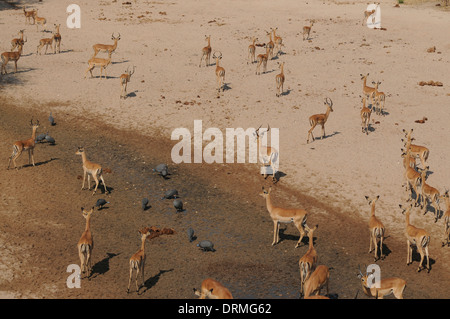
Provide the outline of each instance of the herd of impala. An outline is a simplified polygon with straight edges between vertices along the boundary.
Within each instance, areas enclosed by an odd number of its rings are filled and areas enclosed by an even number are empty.
[[[307,224],[308,211],[300,208],[284,208],[273,205],[271,197],[272,186],[267,190],[263,187],[260,195],[265,199],[267,209],[274,225],[272,246],[279,242],[280,223],[288,224],[293,223],[301,234],[295,248],[299,247],[304,237],[309,239],[308,249],[299,261],[300,281],[300,295],[307,299],[329,299],[320,293],[322,288],[329,292],[330,267],[318,264],[318,254],[314,247],[314,237],[319,225],[309,228]],[[410,202],[415,197],[414,206],[420,206],[425,215],[428,211],[428,202],[434,207],[435,223],[442,217],[444,224],[444,239],[441,246],[450,246],[450,198],[448,189],[443,195],[435,188],[427,184],[427,174],[430,168],[426,164],[429,154],[428,148],[413,144],[412,130],[403,130],[405,137],[402,152],[405,182],[404,186]],[[430,272],[429,249],[431,235],[427,231],[410,224],[410,216],[413,204],[405,206],[399,204],[401,211],[405,216],[405,234],[407,241],[407,265],[412,264],[412,250],[414,246],[420,255],[418,272],[425,268]],[[248,64],[256,64],[256,74],[261,75],[261,65],[265,74],[267,70],[267,62],[282,54],[283,39],[275,34],[278,28],[272,28],[270,32],[265,31],[269,42],[259,45],[255,36],[248,48]],[[366,85],[369,74],[361,75],[363,89],[361,98],[362,106],[360,113],[363,133],[369,134],[370,120],[372,110],[378,115],[384,115],[385,94],[377,90],[381,82],[372,80],[373,87]],[[141,238],[141,247],[129,260],[129,278],[127,292],[129,292],[133,273],[135,271],[135,284],[137,293],[144,283],[145,249],[145,242],[160,235],[176,233],[173,229],[160,229],[153,226],[143,228],[138,231]],[[363,292],[370,297],[380,298],[392,294],[397,298],[403,298],[406,281],[400,278],[386,278],[376,282],[373,273],[364,273],[359,269],[359,277]],[[373,197],[365,196],[371,210],[368,224],[369,234],[369,254],[373,251],[375,262],[386,257],[383,253],[383,242],[386,231],[385,225],[375,214],[375,206],[380,196]],[[92,270],[92,253],[94,244],[90,226],[90,220],[95,207],[88,210],[80,208],[87,224],[77,245],[81,266],[81,272],[89,274]],[[93,44],[94,55],[89,59],[85,76],[95,68],[100,68],[100,79],[111,61],[111,56],[116,50],[121,34],[111,36],[113,44]],[[78,148],[75,154],[81,156],[84,175],[81,190],[85,189],[86,175],[88,189],[91,189],[90,176],[95,181],[94,196],[101,180],[104,190],[104,194],[108,194],[101,165],[88,160],[83,146]],[[14,142],[12,155],[9,157],[8,170],[12,162],[17,171],[16,159],[26,150],[29,154],[29,165],[34,165],[34,152],[37,130],[40,124],[31,120],[32,136],[28,139]],[[194,293],[202,298],[232,299],[232,293],[219,282],[211,278],[207,278],[202,282],[200,291],[194,288]],[[11,40],[11,51],[2,53],[1,75],[6,74],[6,66],[10,60],[15,63],[15,72],[26,41],[23,28],[19,33],[19,37]],[[319,124],[322,129],[322,138],[325,138],[325,124],[332,110],[333,101],[328,97],[323,101],[327,111],[321,114],[315,114],[309,117],[310,128],[308,132],[307,143],[315,140],[313,130]],[[35,54],[40,54],[45,45],[45,55],[49,46],[53,49],[53,54],[60,53],[61,37],[59,24],[54,24],[55,29],[51,38],[41,38]],[[265,132],[260,132],[261,125],[255,132],[260,156],[263,162],[273,163],[278,154],[275,148],[261,145],[261,135],[270,131],[270,125]],[[225,89],[225,69],[218,64],[222,58],[222,53],[216,50],[213,55],[218,92]],[[45,27],[47,22],[45,18],[39,17],[37,9],[29,11],[23,10],[26,23]],[[285,81],[284,62],[278,63],[281,72],[275,76],[277,98],[284,94],[283,86]],[[207,45],[202,50],[199,68],[204,60],[205,66],[211,66],[211,35],[205,35]],[[120,76],[121,91],[120,98],[127,98],[127,84],[135,70],[135,66]],[[303,26],[303,40],[309,40],[312,27],[315,21],[310,19],[310,26]],[[446,210],[441,217],[440,200],[445,200]],[[263,47],[266,52],[256,55],[256,47]],[[97,58],[99,52],[106,52],[109,58]],[[365,11],[364,16],[365,21],[373,12]],[[421,168],[416,163],[416,158],[420,158]],[[276,169],[272,169],[274,181]],[[137,284],[140,275],[142,284]],[[426,257],[426,266],[423,265]]]

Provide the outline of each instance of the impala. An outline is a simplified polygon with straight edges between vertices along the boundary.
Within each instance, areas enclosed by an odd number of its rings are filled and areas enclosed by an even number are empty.
[[[125,98],[128,96],[127,91],[127,83],[130,82],[131,78],[131,75],[133,75],[135,71],[135,66],[133,66],[133,71],[129,70],[129,67],[125,72],[125,73],[120,76],[121,92],[120,98]]]
[[[429,154],[429,150],[427,147],[411,144],[411,142],[416,139],[411,137],[411,135],[413,131],[413,129],[411,129],[408,133],[404,128],[403,131],[405,134],[406,139],[407,138],[406,143],[403,139],[401,140],[405,143],[404,145],[407,150],[410,150],[411,155],[416,156],[414,157],[419,157],[422,165],[422,167],[426,167],[426,162],[428,158]]]
[[[313,25],[314,24],[314,20],[310,20],[310,25],[308,26],[304,26],[303,29],[303,40],[305,40],[305,36],[306,36],[306,40],[309,40],[310,33]]]
[[[24,33],[25,30],[20,30],[18,34],[19,36],[19,38],[14,38],[11,42],[11,51],[12,51],[17,47],[20,45],[22,45],[23,46],[25,42],[24,41],[23,37]]]
[[[303,256],[299,261],[299,265],[301,282],[300,295],[303,295],[304,291],[303,290],[305,282],[310,276],[315,269],[317,264],[318,258],[317,253],[314,247],[313,238],[314,231],[319,227],[317,225],[308,231],[309,245],[308,251]]]
[[[272,179],[274,183],[276,180],[275,174],[276,174],[278,167],[278,152],[275,148],[262,145],[261,139],[263,134],[267,134],[270,130],[270,126],[268,124],[268,129],[264,132],[260,133],[259,131],[262,125],[255,130],[254,135],[257,141],[258,145],[258,149],[259,159],[265,166],[267,165],[271,167],[272,171]],[[265,173],[263,178],[267,178],[267,174]]]
[[[0,74],[7,74],[6,67],[7,63],[10,61],[14,61],[15,65],[15,74],[17,71],[17,63],[20,58],[22,54],[23,46],[23,44],[19,44],[18,47],[18,51],[10,52],[3,52],[1,55],[2,65]],[[23,43],[27,42],[26,38]]]
[[[154,226],[146,227],[138,231],[141,237],[141,248],[134,254],[132,256],[129,261],[129,281],[127,290],[127,294],[129,292],[132,278],[133,271],[136,273],[135,278],[136,288],[136,292],[139,292],[140,287],[144,286],[144,271],[146,258],[145,249],[145,244],[146,240],[150,240],[165,234],[170,235],[175,234],[175,230],[166,228],[160,229]],[[142,281],[142,285],[138,285],[138,277],[141,273]]]
[[[421,176],[420,173],[410,166],[407,166],[405,170],[404,175],[405,182],[404,184],[406,192],[413,190],[414,190],[415,194],[416,194],[415,205],[416,207],[418,205],[419,195],[418,189],[417,188],[421,180]],[[401,155],[407,158],[411,157],[411,153],[408,149],[405,153]],[[410,192],[409,195],[408,201],[412,200],[412,192]]]
[[[201,289],[200,291],[195,288],[193,288],[194,294],[200,297],[199,299],[233,299],[231,292],[219,282],[211,278],[208,278],[203,280],[201,285]]]
[[[285,224],[293,223],[300,232],[300,238],[295,247],[296,248],[299,246],[302,240],[305,235],[305,229],[307,232],[311,229],[306,225],[307,217],[308,212],[303,209],[287,209],[273,206],[272,201],[270,197],[271,186],[267,192],[262,186],[262,191],[259,195],[266,199],[266,203],[267,209],[274,224],[274,236],[272,246],[278,243],[279,239],[279,231],[280,223],[287,223]]]
[[[97,58],[93,57],[88,61],[88,65],[89,65],[85,73],[85,78],[84,76],[85,80],[89,71],[91,75],[91,79],[93,77],[92,70],[97,67],[99,67],[101,72],[100,77],[101,80],[102,78],[102,74],[104,69],[105,71],[105,80],[107,77],[106,68],[108,67],[111,62],[111,55],[110,53],[108,59],[101,58]]]
[[[204,57],[205,57],[205,66],[209,66],[210,64],[210,59],[212,50],[211,48],[210,41],[211,35],[207,36],[205,34],[205,40],[207,41],[208,45],[202,49],[202,54],[200,62],[199,67],[201,67],[201,63]]]
[[[362,130],[363,134],[365,132],[367,136],[368,134],[370,125],[370,121],[371,113],[372,112],[370,108],[366,107],[366,97],[362,97],[363,106],[360,112],[360,116],[362,121]]]
[[[265,73],[267,69],[267,65],[269,54],[270,49],[269,48],[266,44],[265,46],[266,50],[266,54],[259,54],[257,57],[257,63],[256,74],[260,75],[260,68],[262,64],[263,66],[263,74]]]
[[[32,135],[30,139],[18,141],[13,144],[13,150],[12,154],[9,159],[8,166],[8,171],[12,160],[15,169],[16,168],[17,171],[18,169],[16,165],[16,159],[21,155],[24,150],[28,151],[29,159],[29,164],[31,164],[35,167],[34,158],[34,151],[36,136],[36,132],[40,125],[39,124],[39,120],[35,123],[34,124],[32,119],[30,123],[30,124],[32,128]]]
[[[285,80],[284,69],[284,63],[286,62],[281,62],[283,63],[279,63],[280,71],[281,71],[280,74],[276,75],[276,82],[277,92],[276,96],[279,97],[283,94],[284,90],[283,88]]]
[[[370,98],[370,104],[372,107],[373,109],[374,105],[373,104],[374,102],[375,88],[371,87],[366,85],[367,81],[367,78],[369,74],[368,72],[367,75],[364,75],[360,74],[361,78],[362,81],[363,79],[363,95],[367,98],[365,99]]]
[[[436,217],[435,222],[437,222],[439,217],[440,211],[439,198],[440,200],[440,192],[435,188],[427,184],[426,181],[427,172],[429,171],[429,166],[428,166],[423,169],[418,168],[421,175],[421,179],[422,209],[424,210],[424,214],[426,214],[427,210],[427,201],[431,202],[435,210],[435,215]]]
[[[274,28],[276,29],[272,29],[274,42],[276,51],[277,51],[276,55],[278,56],[280,54],[282,45],[282,38],[276,35],[276,30],[278,30],[278,28]]]
[[[370,242],[369,253],[373,252],[372,251],[372,243],[374,246],[374,261],[377,261],[379,258],[384,259],[385,257],[383,254],[383,241],[385,233],[385,228],[383,224],[375,215],[375,204],[379,198],[379,194],[377,197],[372,199],[365,195],[365,197],[371,207],[371,215],[369,221]],[[378,240],[379,238],[380,257],[378,257]]]
[[[255,52],[256,54],[256,49],[255,42],[259,39],[254,37],[252,42],[253,43],[249,45],[248,50],[248,59],[247,64],[249,64],[249,60],[251,64],[252,64],[256,62],[256,57]]]
[[[47,50],[49,45],[51,49],[53,46],[53,41],[55,37],[55,35],[54,35],[50,38],[44,38],[39,41],[39,46],[38,44],[36,53],[37,54],[41,55],[41,51],[44,46],[46,47],[45,49],[45,53],[43,54],[47,54]]]
[[[410,167],[414,169],[416,169],[416,157],[412,155],[411,154],[409,150],[409,152],[405,151],[402,147],[401,152],[402,152],[401,156],[403,159],[403,165],[405,169],[409,166]]]
[[[442,246],[446,246],[445,245],[449,246],[450,244],[450,205],[449,192],[447,189],[444,194],[444,195],[440,196],[445,200],[446,207],[446,211],[443,215],[444,227],[445,232],[444,241],[442,242]]]
[[[307,143],[309,143],[309,138],[311,136],[313,142],[315,139],[312,133],[317,124],[321,125],[322,129],[322,139],[325,138],[325,124],[329,116],[330,112],[333,112],[332,106],[333,104],[332,100],[328,98],[325,98],[324,103],[327,107],[326,113],[322,114],[316,114],[309,117],[309,122],[311,126],[310,131],[309,129],[308,134]]]
[[[370,297],[374,297],[377,299],[383,299],[383,297],[392,294],[398,299],[403,299],[403,293],[406,286],[406,281],[400,278],[389,278],[383,279],[378,282],[373,282],[373,273],[367,273],[364,276],[359,267],[359,271],[358,278],[360,279],[363,291],[366,295]]]
[[[60,53],[60,47],[62,38],[59,30],[60,28],[60,24],[54,24],[55,29],[54,36],[54,42],[55,40],[54,49],[54,53],[56,53],[56,49],[58,49],[58,53]]]
[[[378,88],[381,83],[382,82],[374,82],[373,80],[372,84],[374,84],[374,90],[375,88],[374,95],[374,99],[376,106],[376,113],[379,115],[384,115],[384,112],[383,112],[385,105],[385,93],[383,92],[378,91]],[[381,102],[383,102],[383,104],[381,107]]]
[[[32,25],[33,24],[35,24],[35,15],[36,11],[35,9],[28,11],[27,12],[25,8],[23,8],[24,15],[26,19],[25,24],[28,22],[30,25],[31,23],[31,18],[33,21]]]
[[[327,295],[329,294],[329,279],[330,275],[328,266],[323,265],[319,265],[310,276],[306,281],[304,287],[304,293],[305,299],[313,295],[320,295],[320,292],[323,287],[326,287]]]
[[[92,58],[96,57],[96,55],[100,52],[107,52],[110,58],[113,52],[115,52],[116,48],[117,48],[118,42],[120,39],[120,34],[119,32],[117,37],[114,36],[114,33],[112,33],[112,39],[114,42],[115,43],[111,45],[101,44],[97,44],[93,45],[94,54]]]
[[[38,17],[38,9],[36,9],[34,13],[34,17],[37,29],[38,32],[38,28],[40,24],[43,27],[47,26],[46,25],[47,20],[43,17]],[[44,30],[45,32],[45,29]]]
[[[214,52],[213,57],[216,61],[216,68],[215,72],[216,76],[216,80],[218,92],[220,92],[221,88],[223,93],[225,86],[224,80],[225,82],[225,70],[223,67],[219,66],[219,60],[223,59],[222,58],[222,54],[223,53],[219,52],[220,54],[219,56],[215,56],[216,52]]]
[[[99,181],[100,178],[102,182],[104,187],[105,193],[107,195],[108,191],[105,183],[103,177],[102,167],[100,165],[87,160],[85,151],[83,147],[78,147],[78,148],[75,154],[80,156],[82,157],[82,161],[84,174],[82,188],[80,189],[85,190],[84,186],[86,177],[87,174],[88,182],[88,190],[90,190],[90,176],[92,176],[96,184],[94,191],[92,195],[96,193],[98,187]]]
[[[77,245],[81,266],[81,272],[83,273],[88,272],[88,275],[90,275],[92,268],[92,262],[91,264],[92,257],[92,253],[94,246],[93,237],[90,228],[90,223],[91,215],[94,211],[94,207],[91,208],[91,210],[87,211],[82,207],[81,209],[83,216],[86,220],[85,230],[82,235]]]
[[[268,51],[268,58],[271,59],[273,58],[274,43],[272,39],[272,32],[268,32],[266,31],[267,36],[269,37],[269,41],[266,45],[269,50]]]
[[[424,256],[426,255],[427,261],[427,269],[430,273],[429,257],[428,248],[430,244],[430,235],[426,230],[418,228],[410,224],[410,212],[412,207],[412,203],[407,209],[403,209],[402,205],[398,205],[402,210],[402,214],[404,214],[406,218],[406,226],[405,233],[407,240],[407,265],[412,264],[412,246],[416,247],[421,257],[419,265],[417,272],[419,272],[423,269],[422,265],[424,260]]]

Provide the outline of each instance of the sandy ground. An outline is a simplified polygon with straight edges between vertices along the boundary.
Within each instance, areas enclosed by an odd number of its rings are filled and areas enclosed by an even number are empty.
[[[0,92],[12,105],[31,111],[50,112],[63,123],[69,118],[82,116],[81,129],[93,129],[98,121],[108,125],[110,129],[160,137],[167,141],[174,128],[185,127],[192,131],[194,120],[202,119],[204,128],[215,127],[220,129],[257,127],[269,123],[272,128],[280,128],[280,169],[285,175],[276,186],[297,191],[315,201],[311,214],[326,217],[330,210],[322,210],[320,204],[336,209],[356,222],[366,223],[370,209],[363,196],[380,195],[377,212],[392,239],[402,243],[400,251],[391,251],[399,254],[398,277],[404,273],[404,218],[397,207],[407,199],[402,184],[403,169],[400,156],[402,129],[413,129],[417,144],[430,148],[428,163],[432,172],[427,182],[444,191],[450,177],[445,165],[449,146],[447,125],[450,96],[448,75],[450,44],[447,31],[450,25],[449,12],[431,4],[395,8],[392,2],[381,2],[383,32],[361,26],[362,12],[368,3],[360,1],[303,2],[283,1],[232,1],[224,2],[192,1],[152,2],[137,1],[125,6],[122,1],[81,1],[82,26],[79,30],[65,27],[66,8],[72,1],[49,1],[31,3],[48,21],[46,30],[53,30],[53,23],[60,23],[62,37],[61,54],[35,55],[39,39],[51,35],[26,24],[21,10],[0,10],[0,48],[9,51],[10,41],[20,29],[25,28],[26,42],[23,55],[18,64],[19,72],[1,77]],[[385,116],[372,115],[372,128],[368,136],[361,133],[360,118],[361,73],[369,73],[369,81],[381,81],[380,89],[387,94]],[[260,42],[268,42],[266,31],[275,26],[283,40],[283,54],[268,63],[267,74],[255,75],[256,64],[247,64],[247,49],[252,37],[258,37]],[[442,219],[435,223],[432,210],[424,216],[416,210],[411,221],[417,226],[425,228],[433,235],[430,251],[435,262],[432,272],[441,272],[447,282],[449,278],[443,272],[450,259],[449,249],[439,247],[444,230]],[[83,79],[94,43],[111,43],[112,32],[120,33],[121,37],[106,79],[98,79],[99,70],[94,71],[95,78]],[[226,70],[226,91],[217,96],[214,67],[198,67],[205,35],[211,35],[211,47],[224,55],[220,63]],[[326,125],[327,138],[307,144],[308,116],[326,111],[322,101],[327,96],[333,100],[333,110]],[[235,164],[232,169],[250,168],[256,177],[234,178],[240,189],[255,180],[253,198],[260,188],[257,165]],[[121,101],[118,76],[130,65],[137,67],[128,88],[129,97]],[[285,62],[285,94],[276,98],[275,75],[279,72],[277,62]],[[310,41],[302,41],[301,29],[310,19],[315,19]],[[443,87],[418,86],[418,81],[443,81]],[[288,195],[286,205],[302,202]],[[424,125],[413,122],[425,116],[429,119]],[[371,262],[364,250],[362,264]],[[436,53],[427,53],[427,48],[436,46]],[[433,292],[432,298],[449,296]],[[9,156],[9,150],[5,143],[3,155]],[[343,236],[350,236],[351,228],[344,231]],[[316,127],[315,136],[320,136],[320,129]],[[81,141],[88,144],[89,138],[83,137]],[[359,235],[366,241],[366,231]],[[14,255],[15,249],[10,247],[9,254]],[[353,298],[353,291],[344,297]],[[257,55],[264,50],[258,47]]]

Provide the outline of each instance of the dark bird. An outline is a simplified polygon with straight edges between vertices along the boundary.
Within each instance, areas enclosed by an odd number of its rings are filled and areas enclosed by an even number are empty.
[[[149,202],[148,198],[144,198],[143,200],[142,198],[142,209],[144,212],[147,208],[147,206]]]
[[[204,251],[204,252],[209,251],[215,252],[214,245],[211,241],[207,240],[204,240],[197,244],[197,248],[198,247]]]
[[[45,137],[45,140],[49,143],[53,145],[55,144],[55,139],[49,135],[48,136],[48,132]]]
[[[194,230],[191,228],[189,228],[187,231],[189,242],[195,241],[193,240],[195,239]]]
[[[166,191],[164,195],[161,199],[168,199],[177,198],[178,196],[178,191],[174,189]]]
[[[168,166],[165,164],[160,164],[156,166],[157,167],[153,169],[153,171],[159,173],[159,175],[166,179],[169,174],[168,171]]]
[[[98,210],[103,209],[103,207],[105,204],[109,204],[109,202],[108,202],[104,199],[98,199],[95,205],[98,209]]]
[[[42,142],[45,138],[48,133],[47,131],[47,133],[43,133],[39,134],[36,138],[36,142]]]
[[[51,126],[54,126],[56,124],[52,115],[52,112],[50,112],[50,115],[48,119],[50,123]]]
[[[183,204],[181,200],[182,199],[175,199],[173,203],[174,207],[176,208],[177,212],[182,212],[183,210]]]

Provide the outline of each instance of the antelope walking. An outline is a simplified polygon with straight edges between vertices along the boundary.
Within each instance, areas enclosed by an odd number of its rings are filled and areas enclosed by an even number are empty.
[[[94,246],[93,236],[90,229],[90,223],[91,215],[94,211],[94,207],[91,208],[91,210],[87,211],[82,207],[81,209],[83,216],[86,220],[85,230],[82,235],[77,245],[81,266],[81,272],[83,273],[88,272],[88,275],[90,275],[92,268],[92,253]]]
[[[40,17],[36,14],[38,14],[38,9],[36,9],[34,13],[34,18],[37,29],[38,32],[39,28],[39,24],[40,25],[44,28],[45,28],[47,21],[44,17]],[[45,29],[44,30],[45,32]]]
[[[413,130],[412,128],[408,133],[404,128],[403,130],[404,134],[407,139],[406,142],[402,139],[404,143],[406,150],[409,150],[412,156],[419,157],[423,168],[427,167],[426,166],[426,162],[428,158],[429,154],[429,150],[427,147],[411,144],[411,142],[416,139],[411,137]]]
[[[269,50],[268,51],[268,57],[269,59],[273,59],[274,43],[272,39],[272,32],[268,32],[266,31],[267,36],[269,37],[269,41],[266,45]]]
[[[421,186],[422,208],[424,212],[425,215],[427,211],[427,201],[431,201],[430,202],[433,206],[435,210],[435,222],[437,222],[439,218],[440,212],[440,204],[439,206],[440,193],[437,189],[427,184],[426,181],[427,172],[429,171],[429,166],[428,166],[423,169],[419,169],[420,175],[421,173]]]
[[[117,37],[114,36],[114,31],[112,34],[112,38],[111,38],[114,42],[115,43],[111,45],[101,44],[97,44],[93,45],[94,54],[92,58],[95,58],[98,53],[101,52],[107,52],[109,56],[110,59],[112,54],[116,50],[118,43],[118,42],[120,39],[120,34],[119,32]]]
[[[22,45],[23,46],[25,42],[23,37],[24,33],[25,30],[23,29],[18,32],[19,38],[14,38],[11,42],[11,50],[9,51],[12,51],[17,47],[20,45]]]
[[[139,292],[140,287],[144,284],[144,271],[146,258],[145,249],[145,243],[147,239],[150,240],[157,237],[165,234],[170,235],[175,233],[173,229],[169,229],[165,228],[164,229],[160,229],[154,226],[150,227],[146,227],[138,231],[141,237],[141,248],[134,254],[132,256],[129,261],[129,281],[127,290],[127,294],[129,292],[132,278],[133,271],[137,272],[136,273],[135,278],[136,288],[136,292]],[[142,280],[142,285],[138,286],[138,277],[140,273]]]
[[[376,110],[376,114],[380,115],[384,115],[385,99],[385,93],[383,92],[378,91],[378,87],[382,83],[378,81],[378,82],[373,81],[372,84],[374,84],[374,90],[375,88],[374,94],[374,98]],[[381,102],[383,102],[383,104],[381,107]]]
[[[109,65],[111,62],[111,55],[110,53],[108,59],[101,58],[97,58],[93,57],[88,61],[88,65],[89,65],[85,73],[85,78],[84,76],[85,80],[89,71],[91,75],[91,79],[93,77],[92,70],[97,67],[101,68],[100,69],[100,79],[102,79],[103,69],[105,72],[105,79],[107,79],[107,74],[106,69]]]
[[[260,68],[262,64],[263,66],[263,74],[266,73],[269,54],[270,49],[269,48],[266,44],[264,47],[266,48],[266,53],[264,54],[259,54],[257,57],[257,61],[256,74],[260,75]]]
[[[16,163],[16,159],[21,155],[24,150],[28,151],[29,159],[29,165],[31,164],[35,167],[34,156],[34,150],[36,138],[36,132],[39,127],[39,120],[34,124],[32,118],[30,124],[32,128],[32,135],[30,139],[18,141],[13,144],[13,150],[12,154],[9,159],[8,166],[8,171],[12,160],[15,169],[18,170]]]
[[[8,52],[3,52],[1,55],[2,64],[0,74],[7,74],[6,67],[7,63],[10,61],[14,61],[15,65],[15,74],[17,71],[17,63],[20,58],[22,54],[23,48],[23,44],[19,44],[18,47],[18,51]],[[23,43],[27,42],[26,38]]]
[[[373,252],[372,251],[372,243],[374,246],[374,261],[377,261],[379,258],[384,259],[385,257],[383,254],[383,241],[385,233],[385,228],[383,224],[375,215],[375,204],[380,197],[379,194],[376,198],[370,199],[367,195],[365,197],[371,207],[371,215],[369,221],[370,243],[369,249],[369,253]],[[378,240],[379,238],[380,257],[378,257]]]
[[[31,19],[32,21],[33,19],[33,23],[32,24],[35,24],[35,15],[36,11],[35,9],[28,11],[27,12],[25,8],[23,8],[24,15],[26,20],[25,19],[25,24],[31,24]]]
[[[310,276],[306,281],[304,285],[304,298],[306,299],[314,294],[316,295],[320,295],[320,292],[323,287],[326,287],[327,295],[329,294],[329,279],[330,275],[329,268],[324,265],[319,265]]]
[[[444,227],[445,234],[444,239],[442,243],[442,246],[446,246],[444,245],[450,246],[450,203],[449,192],[447,189],[444,194],[444,195],[440,196],[445,200],[446,207],[446,211],[443,215]]]
[[[303,40],[305,40],[309,40],[310,33],[313,25],[315,21],[314,20],[310,20],[310,25],[308,26],[304,26],[303,29]],[[305,38],[306,35],[306,39]]]
[[[53,48],[53,41],[55,37],[55,35],[54,35],[50,38],[44,38],[39,41],[39,46],[38,44],[36,53],[37,54],[41,55],[41,51],[44,46],[45,46],[45,53],[43,54],[47,54],[47,51],[48,47]]]
[[[60,48],[62,37],[59,30],[60,28],[60,24],[54,24],[55,29],[54,36],[54,42],[55,40],[54,48],[54,52],[55,54],[57,49],[59,54],[60,52]]]
[[[272,29],[274,42],[275,46],[276,54],[277,57],[280,54],[282,45],[282,38],[276,35],[276,30],[278,30],[277,26],[275,29]]]
[[[360,74],[361,78],[362,81],[363,79],[363,94],[366,98],[366,99],[370,98],[370,104],[372,107],[373,110],[374,104],[375,88],[371,87],[366,85],[367,81],[367,78],[369,74],[368,72],[367,75],[364,75]]]
[[[362,121],[362,132],[367,134],[368,136],[370,124],[371,111],[372,112],[370,108],[366,107],[366,97],[362,97],[363,106],[360,112],[360,116]]]
[[[270,197],[271,186],[267,192],[262,186],[262,191],[260,194],[266,201],[266,206],[274,225],[274,236],[272,246],[279,242],[279,231],[280,223],[287,223],[285,224],[293,223],[300,233],[300,237],[295,247],[296,248],[299,246],[302,240],[306,233],[310,231],[310,228],[306,225],[307,217],[307,211],[303,209],[287,209],[279,207],[273,206],[272,201]]]
[[[249,45],[248,50],[248,59],[247,64],[249,64],[249,60],[251,64],[252,64],[256,62],[256,57],[255,52],[256,54],[256,49],[255,42],[258,41],[258,38],[254,37],[252,41],[252,44]]]
[[[220,55],[218,56],[216,56],[216,52],[214,52],[213,57],[216,61],[216,68],[215,72],[216,76],[216,80],[218,92],[222,89],[222,92],[224,92],[225,85],[224,80],[225,82],[225,70],[223,67],[219,66],[219,60],[223,59],[222,58],[222,53],[220,52],[219,51]]]
[[[373,277],[373,273],[366,273],[364,276],[359,267],[359,271],[358,278],[360,279],[363,291],[366,295],[370,297],[374,297],[377,299],[383,299],[383,297],[394,293],[395,299],[403,299],[403,293],[406,287],[406,281],[400,278],[388,278],[380,280],[381,281],[374,282]]]
[[[193,288],[194,294],[200,297],[199,299],[233,299],[233,297],[230,291],[224,286],[219,282],[211,278],[206,278],[208,279],[203,280],[201,285],[201,289],[200,291],[195,288]]]
[[[430,244],[430,237],[429,233],[425,230],[414,226],[410,224],[410,212],[412,207],[412,203],[407,209],[403,209],[402,205],[398,205],[402,210],[402,212],[405,216],[406,226],[405,233],[407,240],[407,265],[412,264],[412,246],[415,246],[421,257],[419,265],[417,271],[419,272],[426,267],[422,266],[424,260],[424,256],[426,255],[427,261],[427,269],[430,273],[429,255],[428,248]]]
[[[125,98],[128,96],[127,91],[127,83],[130,82],[131,78],[131,75],[133,75],[135,71],[135,66],[133,66],[133,71],[129,70],[129,67],[125,72],[125,73],[120,76],[121,92],[120,98]]]
[[[211,35],[207,36],[205,34],[205,40],[207,41],[208,45],[202,49],[202,54],[200,62],[199,67],[201,67],[201,63],[203,59],[204,57],[205,59],[205,66],[209,66],[210,64],[210,59],[212,50],[211,48],[210,41]]]
[[[276,82],[277,92],[276,96],[279,97],[283,94],[284,90],[283,88],[285,80],[284,69],[284,63],[286,62],[281,62],[283,63],[279,63],[280,71],[281,71],[280,74],[276,75]]]
[[[329,116],[330,112],[334,112],[332,107],[333,103],[331,99],[329,98],[325,98],[324,104],[328,106],[327,107],[326,113],[321,114],[317,114],[310,116],[309,121],[309,122],[311,126],[310,130],[308,131],[307,144],[309,143],[309,138],[311,136],[313,142],[315,139],[312,133],[317,124],[321,125],[322,129],[322,139],[325,138],[325,123],[326,123]]]
[[[96,184],[94,191],[92,195],[96,193],[98,187],[99,181],[100,178],[102,182],[104,187],[105,193],[107,195],[108,191],[105,183],[103,177],[102,167],[100,165],[87,160],[85,151],[83,147],[78,147],[78,148],[75,154],[77,155],[81,155],[82,159],[83,169],[84,172],[82,188],[80,189],[85,190],[84,186],[86,178],[86,174],[87,175],[88,183],[88,190],[90,190],[91,189],[90,184],[90,176],[92,176]]]
[[[272,181],[275,183],[276,179],[275,175],[278,169],[278,151],[273,147],[263,146],[261,140],[264,134],[267,134],[270,130],[269,124],[266,131],[261,133],[259,131],[262,125],[255,130],[254,135],[256,139],[258,146],[258,153],[260,162],[262,162],[264,166],[270,166],[272,170]],[[266,172],[264,174],[264,178],[268,178]]]
[[[319,227],[317,225],[308,231],[309,245],[308,251],[303,255],[299,261],[300,276],[301,280],[300,296],[305,292],[303,290],[305,282],[310,276],[315,269],[318,261],[317,253],[314,247],[313,238],[314,231]]]

